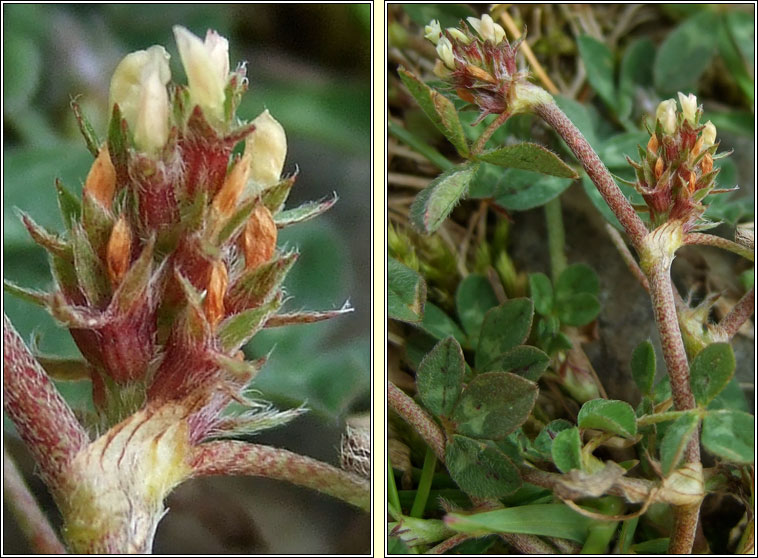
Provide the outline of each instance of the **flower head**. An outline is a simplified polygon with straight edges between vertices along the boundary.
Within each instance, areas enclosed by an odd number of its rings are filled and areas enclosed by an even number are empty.
[[[697,98],[693,93],[686,96],[680,92],[678,92],[678,96],[684,119],[693,126],[697,125]]]
[[[506,40],[504,29],[491,18],[487,13],[480,18],[468,17],[468,24],[461,22],[461,28],[448,28],[442,33],[437,22],[433,20],[426,28],[427,32],[425,36],[435,44],[440,63],[435,68],[435,73],[450,83],[460,98],[479,107],[482,118],[490,114],[515,113],[527,105],[517,99],[519,87],[525,83],[525,74],[517,71],[515,58],[521,39],[512,45]]]
[[[250,157],[251,165],[250,176],[259,186],[265,188],[279,183],[287,151],[286,133],[280,123],[272,117],[268,110],[264,110],[253,122],[255,129],[247,138],[245,149],[246,156]]]
[[[218,122],[223,119],[224,113],[225,90],[229,77],[228,41],[213,30],[208,30],[204,42],[182,26],[175,26],[173,29],[182,62],[188,79],[190,96],[194,104],[200,106],[206,116]]]
[[[494,44],[500,43],[505,38],[505,32],[503,28],[493,20],[489,14],[484,14],[481,19],[473,17],[468,17],[467,21],[475,30],[480,36],[483,41],[488,41]]]
[[[636,170],[637,180],[634,186],[641,194],[649,209],[652,225],[656,227],[673,220],[680,221],[686,231],[707,225],[699,220],[706,209],[701,202],[710,193],[718,193],[722,190],[714,190],[718,168],[714,169],[713,161],[728,154],[716,155],[716,128],[709,120],[704,126],[698,126],[702,113],[695,96],[678,93],[681,111],[677,113],[677,106],[674,99],[663,100],[656,110],[656,128],[652,133],[646,149],[640,148],[641,162],[629,161]]]
[[[171,77],[168,63],[170,56],[162,46],[153,46],[148,49],[134,52],[126,56],[118,65],[111,80],[110,89],[110,106],[118,104],[121,114],[133,131],[135,145],[140,149],[147,152],[154,152],[165,144],[169,131],[169,103],[166,85]]]
[[[441,37],[441,28],[438,20],[432,20],[429,24],[425,26],[424,33],[424,37],[436,45]]]
[[[663,131],[667,134],[673,134],[676,128],[676,103],[672,98],[661,102],[658,106],[656,112],[656,118],[661,124]]]

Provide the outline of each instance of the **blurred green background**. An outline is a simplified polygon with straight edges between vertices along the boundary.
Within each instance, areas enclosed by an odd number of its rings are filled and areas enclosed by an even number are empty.
[[[280,430],[256,437],[256,442],[273,444],[336,463],[341,429],[348,414],[370,411],[370,206],[371,202],[370,5],[161,5],[157,4],[61,5],[3,5],[4,35],[3,276],[26,287],[49,288],[51,280],[44,252],[32,243],[13,211],[16,206],[50,229],[61,230],[53,186],[56,176],[78,194],[92,160],[78,132],[68,103],[75,97],[101,136],[105,128],[109,80],[115,66],[129,52],[158,43],[170,52],[173,80],[185,81],[170,27],[180,23],[201,37],[211,27],[229,39],[231,66],[246,60],[249,88],[237,115],[250,121],[266,107],[284,125],[288,138],[286,172],[301,171],[287,207],[337,192],[341,200],[325,217],[282,231],[280,243],[298,247],[302,255],[285,285],[291,299],[284,311],[337,309],[348,299],[356,311],[328,322],[264,331],[245,350],[251,358],[275,351],[253,386],[283,409],[305,402],[312,412]],[[254,479],[227,479],[235,488],[219,479],[181,488],[167,503],[174,509],[160,525],[155,545],[158,552],[352,553],[369,551],[369,519],[347,507],[319,495]],[[66,330],[59,328],[44,311],[9,296],[2,297],[5,311],[26,341],[36,334],[41,352],[64,356],[78,355]],[[88,385],[60,385],[72,404],[82,407],[90,401]],[[10,537],[6,537],[5,552],[23,552]],[[235,509],[235,521],[219,521],[227,509]],[[12,448],[17,442],[6,434]]]

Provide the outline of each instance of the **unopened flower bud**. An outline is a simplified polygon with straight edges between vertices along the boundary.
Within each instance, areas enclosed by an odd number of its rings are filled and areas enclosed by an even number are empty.
[[[238,159],[227,175],[221,188],[213,199],[212,205],[214,209],[219,215],[228,216],[232,214],[245,187],[250,173],[250,167],[251,157],[249,153],[245,153],[242,158]]]
[[[658,142],[657,137],[654,133],[650,138],[648,143],[647,146],[647,150],[652,153],[656,153],[658,149]]]
[[[445,29],[455,40],[467,45],[470,44],[471,40],[470,37],[457,28],[452,27]]]
[[[664,133],[669,135],[673,134],[676,130],[677,117],[676,116],[676,104],[673,99],[669,99],[661,102],[658,106],[656,112],[656,118],[661,124]]]
[[[697,98],[693,93],[686,96],[680,92],[678,92],[678,96],[679,100],[685,120],[694,126],[696,121],[697,107]]]
[[[115,169],[111,161],[107,147],[102,146],[89,172],[84,185],[84,190],[88,192],[105,208],[110,209],[111,207],[115,189],[116,176]]]
[[[701,169],[703,174],[709,173],[713,168],[713,159],[710,153],[706,153],[703,158],[701,162]]]
[[[714,145],[717,133],[715,125],[709,120],[705,125],[701,135],[703,142],[703,148],[707,149],[713,145]]]
[[[424,31],[424,37],[431,42],[436,46],[441,36],[441,28],[438,20],[432,20],[429,24],[425,26]]]
[[[250,176],[259,186],[268,187],[274,185],[279,182],[287,152],[286,134],[280,123],[270,115],[269,110],[264,110],[253,122],[255,129],[246,139],[245,154],[250,156]]]
[[[253,269],[270,260],[276,250],[277,230],[272,214],[262,203],[255,208],[246,225],[243,235],[243,245],[245,256],[245,267],[248,269]]]
[[[125,217],[122,214],[112,229],[110,237],[108,241],[106,252],[106,265],[111,284],[115,287],[119,285],[129,267],[131,258],[131,247],[132,241],[130,227]]]
[[[696,176],[694,172],[690,171],[689,176],[688,182],[688,186],[690,193],[694,193],[696,185]]]
[[[658,157],[655,164],[654,170],[655,178],[658,179],[662,175],[663,171],[663,161],[661,157]]]
[[[210,273],[206,295],[202,305],[207,319],[213,330],[225,315],[224,300],[228,284],[228,275],[225,263],[219,260],[213,263]]]
[[[451,69],[455,69],[455,61],[452,50],[452,45],[450,41],[445,37],[441,37],[437,45],[436,49],[439,57],[443,62],[447,68]]]
[[[122,115],[132,129],[136,146],[141,150],[148,152],[154,151],[164,145],[168,137],[169,127],[169,103],[166,85],[170,79],[169,56],[162,46],[153,46],[146,50],[133,52],[125,57],[118,65],[111,80],[110,89],[110,106],[118,104]]]
[[[484,41],[489,41],[494,44],[499,44],[505,36],[505,32],[503,28],[493,20],[489,14],[484,14],[481,19],[470,17],[466,19],[469,23],[476,31]]]
[[[696,157],[700,152],[703,146],[704,142],[702,135],[697,139],[697,140],[692,148],[690,152],[691,157]]]
[[[199,38],[182,26],[174,26],[173,30],[182,62],[188,79],[189,91],[193,103],[200,106],[206,116],[218,122],[223,120],[224,114],[225,89],[229,76],[228,41],[213,30],[208,30],[204,42]]]

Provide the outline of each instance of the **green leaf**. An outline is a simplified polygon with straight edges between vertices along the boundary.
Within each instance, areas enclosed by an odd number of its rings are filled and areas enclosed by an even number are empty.
[[[400,140],[425,157],[433,164],[443,171],[453,168],[455,165],[447,159],[442,154],[427,143],[427,141],[410,131],[400,126],[392,121],[388,121],[388,134]]]
[[[570,509],[564,504],[535,504],[495,510],[476,514],[448,514],[445,518],[446,525],[457,531],[478,535],[491,532],[504,533],[515,533],[562,538],[571,540],[582,544],[586,538],[589,527],[594,521]]]
[[[110,295],[110,285],[101,262],[91,245],[83,228],[79,225],[74,225],[72,232],[72,243],[74,255],[74,263],[79,284],[86,298],[92,306],[101,307]]]
[[[663,475],[668,476],[677,468],[684,455],[686,449],[692,436],[697,429],[699,418],[695,413],[687,413],[676,419],[666,430],[661,442],[660,450],[661,464]]]
[[[568,97],[558,95],[554,96],[555,102],[580,131],[594,149],[600,146],[596,134],[596,123],[587,106]]]
[[[403,9],[408,16],[418,25],[422,27],[428,24],[433,19],[438,19],[443,29],[449,27],[457,26],[460,20],[464,20],[468,17],[477,15],[469,6],[458,4],[435,3],[433,4],[402,4]]]
[[[401,66],[398,70],[401,79],[422,109],[440,131],[451,142],[462,157],[468,157],[469,151],[461,123],[458,117],[457,110],[452,102],[443,95],[427,85],[416,76]]]
[[[572,296],[559,299],[556,304],[556,311],[559,318],[562,323],[573,326],[580,326],[585,325],[593,321],[599,313],[601,308],[600,304],[596,296],[588,293],[580,293]]]
[[[547,316],[551,314],[553,307],[553,288],[550,279],[543,273],[531,273],[529,277],[530,294],[537,312],[543,316]]]
[[[716,127],[719,132],[726,131],[730,131],[739,134],[752,137],[755,129],[751,111],[741,110],[730,110],[722,112],[715,112],[709,111],[709,118]]]
[[[46,308],[50,297],[49,293],[33,289],[28,289],[20,286],[6,279],[3,280],[4,291],[30,303],[34,304],[39,307]]]
[[[496,187],[496,203],[510,210],[522,211],[541,206],[560,195],[571,183],[570,179],[548,176],[520,169],[508,169],[503,174],[501,179]]]
[[[685,91],[694,87],[709,64],[716,47],[716,34],[714,30],[714,15],[708,12],[704,12],[689,18],[680,24],[664,41],[659,48],[653,64],[653,75],[656,88],[663,94],[673,94],[679,91]]]
[[[318,201],[311,201],[303,204],[296,208],[282,211],[276,215],[275,222],[280,228],[307,221],[316,217],[322,214],[331,208],[338,200],[338,195],[334,192],[331,196]]]
[[[596,429],[613,433],[625,437],[633,437],[637,432],[637,426],[634,411],[630,405],[624,401],[596,399],[585,402],[578,414],[577,421],[579,427],[587,429]]]
[[[126,124],[118,105],[114,103],[108,127],[107,140],[107,144],[109,155],[116,171],[117,181],[125,181],[128,179],[129,141]]]
[[[442,309],[427,301],[425,305],[423,319],[420,325],[425,331],[429,333],[437,339],[443,339],[451,335],[465,348],[469,347],[470,345],[465,334],[460,328]]]
[[[597,298],[599,287],[597,276],[592,268],[585,264],[577,263],[567,267],[561,274],[556,282],[555,289],[555,309],[561,322],[569,325],[578,326],[585,325],[595,319],[600,310],[600,304]]]
[[[706,406],[724,389],[734,375],[736,363],[732,348],[728,343],[714,343],[707,346],[696,355],[690,367],[690,382],[695,399],[699,405]]]
[[[556,282],[555,289],[555,296],[557,300],[565,297],[569,297],[575,294],[584,293],[595,295],[599,294],[599,283],[597,275],[589,265],[581,263],[577,263],[569,266],[563,271]]]
[[[746,65],[752,67],[754,63],[755,34],[753,12],[744,12],[740,10],[730,10],[724,14],[726,20],[726,24],[731,37],[738,49]]]
[[[552,459],[552,448],[553,442],[557,435],[561,432],[568,429],[575,428],[573,424],[564,419],[556,419],[547,424],[540,432],[534,441],[533,446],[543,456]]]
[[[510,349],[525,342],[531,329],[533,310],[532,301],[526,298],[515,298],[507,301],[501,305],[488,311],[485,315],[480,334],[475,358],[476,368],[483,368],[490,362]]]
[[[459,320],[474,345],[478,342],[478,337],[485,314],[489,309],[498,305],[498,301],[488,280],[483,274],[471,273],[461,281],[456,292],[456,307]]]
[[[251,338],[256,332],[260,330],[265,323],[266,318],[277,310],[281,306],[281,301],[278,297],[270,302],[257,308],[251,309],[229,317],[219,324],[218,331],[218,337],[223,350],[227,352],[239,347]]]
[[[611,109],[617,111],[617,102],[614,81],[614,63],[613,54],[606,44],[588,35],[578,36],[577,43],[579,52],[586,69],[588,79],[593,88]]]
[[[426,408],[438,416],[447,416],[452,412],[461,393],[465,367],[465,363],[461,347],[453,337],[448,337],[437,344],[426,356],[420,364],[416,374],[416,381],[420,397]]]
[[[387,552],[391,555],[412,554],[414,553],[400,538],[392,536],[388,536],[387,541]]]
[[[422,233],[430,234],[438,229],[454,207],[465,194],[468,186],[477,169],[478,164],[466,164],[449,170],[441,174],[422,190],[417,196],[410,208],[410,219],[413,225]]]
[[[426,298],[426,285],[422,277],[416,272],[390,257],[387,262],[388,268],[388,305],[387,310],[389,318],[414,323],[420,322],[423,315]]]
[[[576,171],[564,162],[554,153],[540,145],[528,142],[502,147],[479,154],[477,158],[488,163],[508,168],[513,168],[566,178],[575,179],[579,176]]]
[[[75,196],[66,189],[61,180],[56,179],[55,184],[57,195],[58,204],[63,221],[67,229],[71,231],[75,223],[79,221],[81,213],[81,203]]]
[[[623,228],[617,218],[591,180],[586,174],[584,174],[581,181],[582,187],[589,198],[596,208],[606,220],[606,221],[619,230],[623,232]],[[624,191],[622,186],[622,192]]]
[[[632,354],[631,363],[631,370],[633,378],[640,391],[644,395],[650,395],[652,390],[656,369],[656,358],[654,349],[651,342],[648,340],[639,344]]]
[[[643,131],[637,131],[617,134],[603,141],[602,145],[598,151],[598,155],[608,168],[617,169],[625,169],[629,168],[629,164],[625,157],[628,156],[634,160],[637,156],[638,150],[638,145],[646,145],[650,137],[648,133]]]
[[[515,373],[527,379],[536,382],[547,368],[550,362],[549,356],[538,348],[526,345],[521,345],[512,348],[492,361],[478,372],[502,371]]]
[[[456,432],[472,437],[496,440],[504,438],[525,422],[533,407],[539,390],[535,383],[514,374],[501,372],[491,372],[478,375],[470,382],[459,399],[451,416]]]
[[[755,417],[742,411],[726,410],[709,412],[703,420],[703,427],[701,439],[703,446],[712,454],[733,463],[739,463],[750,464],[754,462],[754,429]]]
[[[296,180],[296,174],[282,180],[278,183],[264,190],[261,195],[263,203],[272,213],[276,217],[283,207]]]
[[[78,125],[79,129],[92,156],[96,158],[99,154],[100,146],[100,141],[92,125],[81,110],[80,104],[73,99],[70,104]]]
[[[474,497],[483,498],[498,498],[514,492],[522,485],[518,470],[504,453],[497,448],[490,442],[479,441],[455,434],[446,448],[445,457],[445,464],[451,476],[462,490]]]
[[[101,254],[105,252],[105,248],[110,237],[115,221],[111,212],[100,204],[98,200],[88,191],[84,190],[82,194],[82,213],[81,222],[96,253]]]
[[[226,295],[227,305],[239,309],[253,307],[269,301],[276,293],[299,256],[298,252],[288,252],[279,255],[271,260],[252,269],[245,270],[234,283]]]
[[[726,66],[728,73],[735,81],[752,106],[754,98],[753,90],[754,86],[754,80],[747,71],[748,66],[753,64],[752,56],[744,60],[737,46],[737,37],[731,32],[734,28],[739,36],[742,23],[749,36],[754,34],[752,17],[747,14],[740,14],[736,12],[720,14],[718,19],[717,40],[719,54]],[[740,18],[739,14],[745,18]]]
[[[632,114],[632,110],[635,103],[635,90],[639,87],[646,87],[652,84],[652,74],[650,62],[655,56],[655,47],[650,39],[646,37],[634,41],[626,47],[621,61],[619,81],[619,97],[618,116],[622,119],[629,118]]]
[[[148,241],[143,248],[139,256],[127,271],[113,296],[112,304],[120,310],[125,313],[137,303],[140,303],[144,298],[151,276],[155,242],[155,238],[153,235]]]
[[[578,427],[572,427],[558,431],[553,440],[550,451],[553,461],[560,471],[566,473],[575,469],[582,469],[582,464],[581,451],[582,445]]]
[[[12,31],[10,27],[6,27],[3,47],[4,115],[11,115],[20,111],[29,105],[38,87],[42,73],[42,57],[40,53],[40,45],[29,36]]]

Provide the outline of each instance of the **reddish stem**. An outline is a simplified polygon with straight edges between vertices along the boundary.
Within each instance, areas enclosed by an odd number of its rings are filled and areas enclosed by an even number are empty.
[[[13,460],[4,448],[3,463],[3,480],[4,500],[15,519],[19,527],[26,537],[33,551],[39,554],[67,554],[66,550],[33,496]]]
[[[370,484],[369,480],[317,460],[282,449],[238,441],[218,441],[202,444],[196,448],[191,460],[194,476],[229,475],[240,475],[257,476],[286,481],[301,486],[313,489],[345,501],[366,511],[370,510]]]
[[[440,462],[445,463],[445,436],[442,430],[427,413],[411,398],[391,382],[388,382],[388,405],[396,412],[410,425],[415,429],[433,450]]]
[[[673,287],[669,274],[670,266],[665,261],[660,261],[653,264],[648,271],[648,277],[650,285],[650,293],[653,304],[653,308],[661,342],[662,350],[671,382],[672,394],[676,410],[685,410],[694,408],[696,404],[689,381],[689,367],[685,349],[678,323]],[[688,462],[694,462],[699,461],[699,446],[695,437],[688,450]]]
[[[87,446],[89,438],[72,411],[39,364],[33,357],[8,318],[4,314],[4,368],[3,373],[4,409],[13,422],[39,467],[41,476],[48,486],[54,489],[60,475],[78,452]]]
[[[732,252],[749,260],[754,262],[754,257],[753,250],[738,243],[724,238],[713,235],[700,233],[689,233],[684,236],[684,244],[691,245],[700,245],[716,247],[728,251]]]
[[[459,533],[443,541],[432,548],[425,553],[428,554],[443,554],[456,546],[469,539],[471,535],[464,533]]]
[[[740,328],[752,315],[754,311],[755,297],[755,288],[753,285],[722,320],[719,324],[720,329],[730,340],[737,333]]]
[[[631,204],[622,193],[608,170],[579,130],[563,112],[559,109],[555,103],[537,103],[533,110],[551,126],[552,126],[573,152],[603,197],[622,225],[635,247],[639,248],[648,231],[644,223],[639,217]]]

